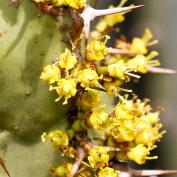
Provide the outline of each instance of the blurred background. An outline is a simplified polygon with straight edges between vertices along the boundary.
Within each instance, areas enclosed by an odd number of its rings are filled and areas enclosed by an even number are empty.
[[[159,60],[161,61],[161,66],[167,68],[177,69],[177,9],[176,11],[177,4],[177,0],[172,0],[168,1],[162,0],[129,0],[127,4],[144,4],[145,7],[134,11],[126,15],[126,21],[120,26],[121,32],[112,34],[112,39],[118,38],[121,33],[127,36],[130,41],[134,36],[141,36],[145,28],[147,27],[151,29],[155,36],[159,41],[159,43],[154,49],[160,52]],[[158,154],[159,159],[147,163],[143,168],[150,168],[155,169],[159,168],[164,169],[177,169],[177,93],[176,95],[177,87],[177,75],[160,75],[148,74],[142,77],[140,81],[134,89],[135,93],[139,95],[141,98],[145,97],[150,98],[154,108],[161,106],[166,109],[161,115],[161,119],[163,123],[164,128],[167,132],[164,137],[159,144],[157,149],[155,150],[154,154]],[[111,4],[111,0],[100,0],[96,8],[107,8]],[[121,1],[117,0],[112,0],[112,4],[116,5]],[[177,175],[165,175],[170,177],[174,177]],[[113,43],[113,39],[109,44],[111,46]]]

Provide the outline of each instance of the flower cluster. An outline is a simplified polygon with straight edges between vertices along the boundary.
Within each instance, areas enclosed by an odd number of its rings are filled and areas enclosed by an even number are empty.
[[[112,168],[112,162],[133,161],[139,164],[143,164],[150,159],[156,159],[157,156],[150,157],[150,151],[156,147],[155,143],[159,141],[165,132],[160,130],[162,126],[159,118],[160,110],[153,111],[147,99],[141,100],[132,94],[127,94],[133,90],[123,88],[123,84],[131,81],[134,77],[140,79],[140,74],[144,74],[151,71],[151,67],[159,66],[159,61],[154,57],[158,56],[158,52],[149,50],[149,47],[157,43],[149,29],[146,29],[142,37],[136,37],[130,42],[120,39],[116,40],[114,48],[107,47],[106,44],[109,38],[108,33],[113,25],[124,21],[125,12],[104,16],[98,24],[86,44],[84,50],[77,44],[71,49],[67,49],[56,59],[52,65],[45,66],[41,75],[41,79],[47,81],[49,85],[49,90],[55,90],[59,97],[55,101],[65,98],[63,104],[67,104],[69,98],[74,97],[75,101],[74,109],[75,111],[69,126],[66,131],[57,130],[48,134],[45,133],[41,136],[43,141],[48,140],[51,145],[61,151],[63,155],[76,159],[75,163],[71,161],[62,161],[58,167],[52,167],[51,171],[54,176],[72,176],[76,175],[81,177],[85,176],[112,177],[116,177],[119,171]],[[117,103],[112,111],[107,112],[107,107],[102,101],[101,92],[117,98]],[[85,1],[71,1],[74,3],[66,4],[70,1],[52,1],[56,6],[69,5],[76,9],[80,8],[84,6]],[[118,7],[121,7],[127,0],[122,0]],[[124,96],[122,92],[127,92]]]
[[[59,58],[55,63],[51,65],[47,65],[44,69],[41,75],[41,79],[42,79],[48,82],[50,86],[49,90],[56,90],[56,93],[60,96],[55,100],[58,101],[63,97],[65,98],[64,104],[67,104],[67,100],[71,97],[76,95],[77,92],[75,78],[70,77],[70,73],[75,66],[77,62],[77,58],[76,58],[75,54],[71,53],[70,50],[66,49],[65,48],[65,52],[61,54]]]
[[[154,156],[156,157],[149,157],[150,151],[156,147],[155,143],[160,140],[160,139],[165,132],[165,131],[160,132],[160,128],[162,127],[161,123],[159,121],[159,111],[153,112],[150,106],[147,101],[148,100],[140,101],[142,100],[135,98],[137,99],[124,99],[119,101],[115,108],[114,114],[112,114],[111,121],[107,134],[112,136],[111,138],[114,143],[114,144],[118,143],[121,150],[121,145],[123,146],[126,142],[127,144],[127,149],[119,153],[117,153],[117,156],[120,160],[122,155],[123,157],[122,161],[123,160],[127,159],[128,160],[133,160],[139,164],[143,164],[148,159],[153,159],[158,157]],[[121,156],[119,157],[120,154]]]
[[[58,59],[53,63],[55,64],[45,66],[41,75],[41,79],[42,79],[48,82],[50,86],[49,90],[56,90],[56,91],[59,96],[60,97],[55,100],[58,101],[64,96],[65,100],[63,104],[67,104],[67,100],[72,97],[76,95],[78,87],[81,87],[86,90],[93,88],[101,88],[103,87],[99,81],[102,80],[102,76],[97,73],[96,69],[97,68],[93,66],[93,64],[96,66],[94,62],[98,61],[102,59],[103,60],[107,53],[107,50],[105,45],[107,40],[103,41],[105,42],[94,40],[89,42],[86,48],[86,57],[84,58],[82,63],[78,61],[77,55],[72,52],[69,49],[65,49],[65,52],[60,55]],[[90,61],[91,60],[90,64],[88,61]]]
[[[35,2],[40,3],[51,3],[55,5],[56,6],[60,6],[58,7],[63,6],[69,6],[73,8],[74,9],[79,9],[84,8],[84,7],[86,4],[86,0],[34,0]]]

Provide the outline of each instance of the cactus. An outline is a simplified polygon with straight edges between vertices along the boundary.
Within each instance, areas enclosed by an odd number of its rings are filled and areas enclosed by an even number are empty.
[[[65,43],[61,42],[62,35],[59,32],[57,28],[57,22],[50,16],[42,14],[34,3],[30,0],[21,0],[19,6],[16,7],[8,1],[0,1],[0,29],[1,33],[0,42],[0,46],[1,50],[0,55],[0,129],[2,130],[0,133],[0,157],[5,160],[8,169],[12,176],[31,177],[32,173],[41,177],[47,176],[48,172],[48,167],[50,163],[55,157],[54,152],[40,142],[40,136],[42,132],[57,125],[64,128],[67,124],[65,116],[69,106],[64,106],[59,103],[55,103],[53,100],[56,95],[48,92],[47,85],[39,77],[42,71],[43,66],[49,63],[66,48]],[[6,176],[6,175],[0,166],[0,177]],[[18,160],[19,165],[16,165]]]
[[[143,5],[120,8],[127,0],[122,0],[118,8],[112,8],[105,10],[98,10],[86,5],[84,0],[33,0],[33,2],[29,0],[11,0],[11,2],[0,2],[0,27],[1,33],[0,44],[1,48],[0,59],[0,93],[0,114],[0,165],[4,168],[0,168],[0,176],[4,177],[7,175],[29,177],[33,175],[40,177],[49,176],[49,165],[52,175],[57,176],[80,176],[96,175],[101,176],[115,176],[124,174],[137,176],[176,173],[176,171],[137,171],[129,168],[124,164],[127,171],[123,172],[117,163],[117,170],[109,166],[111,158],[115,160],[132,160],[139,164],[143,164],[148,159],[156,159],[158,156],[150,157],[149,152],[156,147],[154,143],[160,139],[165,132],[160,130],[159,111],[153,112],[147,101],[134,98],[130,99],[126,96],[120,96],[120,91],[131,92],[120,87],[124,81],[130,81],[131,77],[139,78],[136,72],[144,74],[148,72],[164,72],[168,70],[153,68],[159,65],[159,61],[152,59],[159,54],[153,51],[149,52],[147,47],[157,42],[152,40],[152,35],[147,28],[142,38],[135,38],[131,44],[124,42],[125,48],[107,48],[105,44],[109,38],[106,34],[105,41],[101,40],[115,23],[123,21],[125,12],[141,7]],[[99,91],[106,92],[110,95],[118,97],[119,102],[111,114],[104,111],[105,105],[100,105]],[[87,135],[90,128],[93,132],[91,136],[95,136],[96,131],[106,129],[99,142],[104,146],[93,145]],[[96,17],[110,14],[115,14],[111,20],[109,15],[102,19],[91,36],[91,40],[87,40],[90,36],[90,21]],[[62,156],[40,141],[40,135],[43,142],[48,140],[52,146],[67,156],[74,159],[75,163],[70,160],[62,158],[62,162],[57,168],[50,164],[57,164]],[[104,59],[108,53],[113,55],[100,66],[96,62]],[[49,92],[46,85],[40,78],[48,82],[50,91],[55,90],[56,92]],[[87,4],[94,6],[96,1],[89,0]],[[128,57],[123,59],[115,58],[119,55]],[[143,127],[140,135],[136,134],[141,126]],[[121,13],[122,16],[117,17],[115,13]],[[147,140],[146,135],[152,137]],[[126,120],[122,119],[126,115]],[[128,125],[125,124],[129,120]]]

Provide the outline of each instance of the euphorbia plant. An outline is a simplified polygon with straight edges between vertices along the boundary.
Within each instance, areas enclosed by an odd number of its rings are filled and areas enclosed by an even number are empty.
[[[117,7],[111,6],[107,9],[103,10],[97,10],[93,8],[84,0],[34,0],[34,2],[41,11],[47,14],[56,20],[61,34],[65,35],[62,40],[65,44],[63,51],[58,52],[58,55],[47,61],[47,65],[43,69],[40,78],[46,81],[49,85],[49,91],[56,92],[57,96],[48,102],[47,98],[51,94],[41,95],[39,105],[45,96],[45,103],[50,107],[62,106],[54,102],[61,101],[68,109],[66,119],[68,119],[69,124],[65,130],[57,129],[48,133],[44,132],[41,137],[43,142],[48,141],[55,150],[62,154],[61,163],[57,166],[52,166],[50,169],[52,176],[66,176],[71,177],[75,176],[84,177],[89,176],[108,177],[123,176],[125,173],[130,176],[146,176],[176,173],[176,171],[148,170],[139,171],[128,168],[127,162],[133,161],[140,165],[145,163],[147,160],[156,159],[158,156],[150,156],[150,151],[157,147],[156,143],[160,140],[165,132],[161,130],[162,126],[159,118],[160,110],[153,110],[148,99],[139,100],[138,96],[134,95],[132,90],[124,88],[125,84],[135,79],[139,79],[141,75],[149,72],[158,73],[162,72],[169,73],[174,73],[176,71],[159,68],[160,62],[155,58],[159,55],[157,51],[150,51],[148,47],[157,43],[149,29],[146,29],[141,37],[135,37],[130,42],[123,38],[116,39],[114,47],[106,47],[107,40],[110,40],[109,34],[113,29],[115,24],[122,23],[125,19],[125,14],[142,6],[131,5],[127,7],[123,7],[127,0],[122,0]],[[107,95],[116,100],[115,107],[111,110],[106,109],[107,105],[103,104],[104,97],[100,96],[102,92]],[[94,30],[90,32],[90,22],[97,17],[101,18]],[[32,92],[26,92],[26,96],[30,96],[33,92],[37,95],[34,84],[32,79]],[[27,132],[20,132],[22,137],[29,133],[30,129],[27,126]],[[27,78],[35,69],[31,67],[30,72],[25,73]],[[56,108],[52,115],[59,116]],[[65,22],[63,16],[70,17]],[[43,109],[48,112],[47,105]],[[3,162],[2,164],[7,173],[8,173]],[[46,93],[46,87],[42,87]],[[23,111],[27,114],[27,109]],[[49,123],[50,119],[44,123]],[[123,170],[119,166],[124,166]],[[32,103],[36,104],[35,99]],[[4,129],[9,126],[3,126]]]

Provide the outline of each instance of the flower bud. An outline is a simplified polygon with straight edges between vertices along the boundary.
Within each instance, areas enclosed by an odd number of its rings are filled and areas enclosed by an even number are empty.
[[[100,106],[93,109],[91,116],[90,116],[88,121],[91,126],[95,129],[100,130],[106,128],[106,125],[107,127],[109,122],[108,118],[109,120],[109,114],[104,111],[105,105],[100,105]]]
[[[86,48],[86,59],[89,61],[98,61],[104,59],[107,53],[108,52],[106,47],[105,45],[107,41],[108,38],[109,40],[109,37],[107,36],[104,42],[99,41],[95,39],[92,39],[90,43],[89,42]]]
[[[59,65],[60,67],[65,69],[67,71],[74,68],[74,67],[77,62],[76,56],[73,54],[71,54],[70,50],[66,49],[65,48],[65,52],[60,55],[59,60]]]
[[[83,69],[85,70],[80,70],[78,76],[78,82],[80,82],[82,87],[87,88],[92,87],[90,86],[94,87],[98,87],[100,84],[98,82],[99,77],[96,72],[95,70],[87,69]]]
[[[67,147],[69,143],[69,141],[68,137],[66,133],[60,130],[56,130],[56,131],[51,132],[47,135],[48,134],[44,133],[43,134],[41,137],[41,138],[44,143],[46,139],[56,148],[58,148],[62,149]]]
[[[46,66],[45,66],[41,75],[40,78],[46,81],[48,81],[49,84],[52,84],[58,81],[59,81],[61,72],[60,71],[60,70],[57,66],[53,65],[48,65]]]
[[[98,172],[98,177],[117,177],[118,176],[118,172],[116,172],[113,168],[107,167],[106,167],[102,169]]]
[[[92,168],[101,168],[106,166],[107,164],[108,166],[109,157],[107,149],[106,149],[102,147],[93,147],[90,151],[89,153],[88,160]]]

